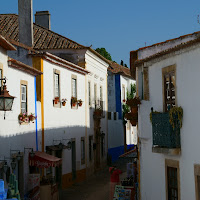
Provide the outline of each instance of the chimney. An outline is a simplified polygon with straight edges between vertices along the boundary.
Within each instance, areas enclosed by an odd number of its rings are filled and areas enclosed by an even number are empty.
[[[33,46],[33,13],[32,4],[32,0],[18,0],[18,6],[19,24],[19,42],[20,42],[27,45],[31,47]]]
[[[46,28],[50,30],[51,29],[50,16],[49,11],[37,11],[35,15],[35,23]]]

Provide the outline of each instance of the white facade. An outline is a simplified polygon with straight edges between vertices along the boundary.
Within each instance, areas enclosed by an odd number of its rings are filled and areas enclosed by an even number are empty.
[[[142,100],[139,111],[139,126],[138,131],[140,143],[140,175],[141,182],[140,186],[141,190],[141,200],[167,199],[166,194],[167,182],[166,171],[166,164],[167,160],[177,161],[179,163],[180,179],[180,185],[178,182],[180,193],[179,199],[185,200],[192,199],[196,199],[195,194],[195,183],[194,164],[200,164],[199,146],[198,142],[200,138],[198,131],[199,119],[198,117],[200,109],[198,100],[200,96],[198,92],[198,84],[200,69],[199,64],[200,48],[199,44],[196,44],[191,47],[185,48],[167,55],[165,57],[157,58],[145,63],[145,66],[148,67],[149,87],[149,101]],[[176,94],[177,106],[181,106],[183,109],[183,125],[180,131],[181,143],[181,151],[180,155],[172,155],[169,153],[156,153],[152,152],[152,126],[149,119],[149,115],[151,111],[151,106],[156,111],[163,112],[163,90],[162,69],[175,64],[176,70]],[[139,80],[141,75],[142,67],[138,67],[137,72],[137,79]],[[140,84],[139,88],[139,95],[142,95]],[[139,85],[141,81],[138,81]]]
[[[114,158],[113,160],[114,162],[121,153],[122,153],[122,149],[124,149],[124,128],[122,116],[122,106],[124,102],[127,98],[127,90],[130,91],[131,85],[131,84],[135,85],[135,81],[133,79],[123,75],[113,73],[110,71],[108,71],[108,110],[110,117],[109,119],[108,117],[108,149],[109,149],[108,153]],[[137,135],[136,128],[134,127],[128,122],[126,125],[126,144],[129,145],[137,144]],[[118,111],[121,111],[121,119],[119,114]]]
[[[19,182],[19,187],[20,191],[23,191],[24,187],[25,176],[29,173],[28,164],[28,151],[24,151],[24,148],[33,148],[35,151],[36,141],[36,128],[35,123],[29,122],[31,123],[27,123],[19,124],[18,116],[21,112],[21,87],[22,83],[26,83],[27,89],[27,110],[28,114],[33,113],[35,114],[35,85],[34,81],[35,77],[28,72],[24,71],[19,68],[14,68],[8,65],[8,60],[7,51],[0,46],[0,69],[3,73],[1,78],[6,77],[7,81],[6,83],[9,94],[15,97],[14,102],[12,107],[12,111],[7,111],[5,114],[5,121],[4,118],[4,111],[0,111],[0,125],[1,123],[0,136],[1,137],[0,144],[1,149],[0,152],[0,159],[4,160],[5,157],[10,167],[10,165],[12,156],[20,151],[22,157],[20,161],[16,162],[17,164],[15,171],[17,178]],[[17,169],[20,168],[20,170]]]

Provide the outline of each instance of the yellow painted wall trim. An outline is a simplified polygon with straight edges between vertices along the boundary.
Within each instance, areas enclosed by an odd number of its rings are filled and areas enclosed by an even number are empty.
[[[41,75],[36,77],[36,84],[37,96],[37,100],[41,102],[41,121],[42,137],[42,152],[44,152],[44,87],[43,78],[43,74],[41,74]],[[43,73],[43,58],[39,57],[34,57],[32,58],[33,68],[40,70]]]

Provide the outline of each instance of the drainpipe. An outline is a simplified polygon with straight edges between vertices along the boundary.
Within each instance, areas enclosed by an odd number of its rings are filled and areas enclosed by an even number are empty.
[[[36,83],[36,75],[34,78],[34,82],[35,96],[35,118],[36,116],[35,122],[36,136],[36,151],[38,151],[38,125],[37,121],[38,123],[37,119],[38,121],[37,116],[37,98]]]

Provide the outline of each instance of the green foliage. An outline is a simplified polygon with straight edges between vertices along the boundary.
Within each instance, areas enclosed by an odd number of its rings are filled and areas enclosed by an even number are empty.
[[[132,99],[135,97],[136,89],[136,85],[131,84],[131,86],[130,84],[131,88],[129,92],[127,89],[127,100]],[[125,115],[130,112],[130,106],[128,106],[125,102],[125,105],[124,103],[122,107],[123,117],[123,124],[125,125],[127,122],[126,118],[125,120]]]
[[[131,85],[130,93],[127,89],[127,99],[129,100],[134,98],[135,97],[136,89],[136,85],[134,84],[135,85],[131,84],[130,87]]]
[[[177,119],[178,121],[179,128],[183,127],[182,126],[183,111],[182,107],[174,107],[169,110],[169,115],[170,119],[169,119],[171,126],[172,124],[173,129],[174,129],[177,123]]]
[[[112,61],[112,59],[110,53],[107,52],[105,48],[98,48],[94,51],[96,51],[104,57],[109,60]]]

